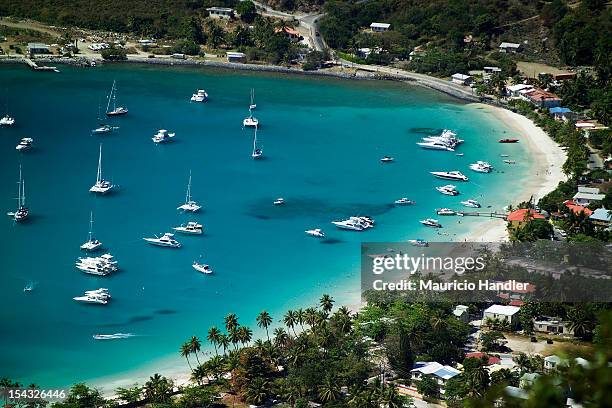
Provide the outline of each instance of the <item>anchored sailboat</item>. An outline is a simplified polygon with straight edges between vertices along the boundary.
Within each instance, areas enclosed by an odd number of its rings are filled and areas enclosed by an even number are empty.
[[[80,249],[83,250],[91,252],[95,251],[102,247],[102,243],[98,240],[94,238],[93,237],[93,212],[90,212],[90,227],[88,235],[88,240],[80,246]]]
[[[255,110],[257,106],[254,102],[254,88],[251,88],[251,94],[250,105],[249,110]]]
[[[263,150],[259,148],[257,148],[257,128],[256,126],[254,132],[253,147],[252,158],[254,159],[258,159],[262,157],[263,155]]]
[[[99,127],[91,131],[92,134],[103,134],[111,132],[114,130],[118,129],[120,127],[113,126],[103,123],[103,119],[102,119],[100,114],[101,110],[101,107],[99,103],[98,110],[98,114],[97,118],[99,125]]]
[[[28,217],[29,213],[29,209],[25,205],[25,182],[22,178],[22,170],[20,164],[19,171],[18,194],[17,198],[18,202],[17,212],[8,212],[7,215],[13,218],[17,222],[23,221]]]
[[[102,176],[102,168],[101,164],[102,150],[102,144],[100,144],[99,157],[97,175],[96,183],[91,187],[89,191],[93,193],[97,193],[104,194],[111,190],[115,186],[111,182],[104,180]]]
[[[199,211],[202,207],[198,205],[196,201],[192,200],[191,193],[191,184],[192,180],[191,171],[190,172],[188,184],[185,201],[185,203],[178,207],[177,206],[177,210],[187,211],[191,212],[195,212]]]
[[[118,108],[116,105],[116,81],[113,81],[113,85],[110,93],[108,98],[108,102],[106,112],[106,116],[117,116],[124,115],[128,113],[128,109],[124,107],[119,106]],[[113,104],[113,108],[114,109],[110,110],[111,99]]]

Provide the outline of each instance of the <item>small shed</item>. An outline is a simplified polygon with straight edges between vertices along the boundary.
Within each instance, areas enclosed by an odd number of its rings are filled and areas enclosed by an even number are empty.
[[[472,76],[458,73],[454,73],[451,78],[452,82],[457,84],[464,85],[469,85],[473,82],[473,78]]]
[[[385,32],[389,30],[390,28],[390,23],[385,23],[373,22],[370,24],[370,28],[372,32]]]

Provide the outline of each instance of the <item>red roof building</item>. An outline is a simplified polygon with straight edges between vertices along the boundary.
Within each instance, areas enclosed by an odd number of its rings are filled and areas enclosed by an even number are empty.
[[[284,33],[285,36],[290,39],[295,40],[299,40],[300,36],[299,32],[296,30],[290,27],[284,26],[286,27],[280,28],[278,27],[274,29],[275,34],[276,33]]]
[[[525,97],[534,104],[544,108],[551,108],[560,106],[561,100],[558,96],[550,92],[545,91],[541,89],[535,89],[531,91],[524,94],[524,98]]]
[[[534,219],[545,219],[544,216],[533,209],[521,209],[511,212],[507,217],[507,222],[520,221],[524,221],[529,212],[529,218]]]
[[[487,355],[487,354],[480,352],[472,352],[470,353],[466,353],[465,356],[467,358],[473,358],[482,359],[483,357],[487,357],[488,359],[487,365],[491,365],[500,363],[501,359],[497,357]]]
[[[567,200],[563,203],[575,214],[578,215],[584,212],[585,215],[588,216],[592,215],[593,211],[588,208],[587,207],[576,204],[573,200]]]

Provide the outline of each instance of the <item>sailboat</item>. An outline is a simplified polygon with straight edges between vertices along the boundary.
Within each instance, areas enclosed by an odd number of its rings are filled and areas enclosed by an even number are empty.
[[[20,165],[19,171],[18,194],[18,207],[16,212],[8,212],[7,215],[13,217],[14,221],[19,222],[24,220],[28,217],[29,213],[29,209],[25,205],[25,182],[22,178],[22,170]]]
[[[253,116],[252,111],[252,110],[256,109],[256,104],[254,104],[254,90],[252,87],[251,92],[251,97],[249,109],[249,116],[243,120],[243,127],[257,127],[258,125],[258,119]]]
[[[98,240],[94,238],[93,237],[93,212],[90,212],[90,227],[88,235],[88,240],[80,246],[80,249],[85,251],[92,252],[97,250],[102,247],[102,243]]]
[[[187,211],[191,212],[195,212],[199,211],[202,207],[198,205],[196,201],[192,200],[191,193],[191,185],[192,181],[191,170],[190,172],[188,184],[185,201],[185,203],[178,207],[177,206],[177,210]]]
[[[256,126],[254,132],[253,147],[252,158],[254,159],[258,159],[262,157],[263,155],[263,150],[259,148],[257,148],[257,128]]]
[[[100,116],[101,107],[99,104],[98,109],[98,114],[97,118],[99,123],[100,123],[99,127],[91,131],[92,134],[103,134],[108,133],[114,130],[118,129],[119,128],[115,126],[111,126],[107,124],[102,123],[102,119]]]
[[[111,190],[115,186],[111,182],[107,181],[102,178],[102,169],[101,165],[102,149],[102,144],[100,144],[99,158],[96,183],[91,187],[89,191],[93,193],[97,193],[104,194]]]
[[[106,112],[106,116],[117,116],[124,115],[128,113],[128,109],[124,107],[119,106],[118,108],[116,105],[116,81],[113,81],[113,85],[110,93],[108,98],[108,102]],[[114,109],[110,110],[111,99],[113,103],[113,108]]]
[[[254,102],[254,90],[255,89],[251,88],[251,92],[250,105],[249,110],[255,110],[257,106]]]

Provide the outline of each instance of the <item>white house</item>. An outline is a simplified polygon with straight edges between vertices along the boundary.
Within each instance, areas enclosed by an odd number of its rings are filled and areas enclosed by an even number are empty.
[[[44,44],[40,43],[28,43],[27,48],[28,48],[28,52],[30,55],[39,54],[46,54],[50,53],[49,49],[49,45]]]
[[[452,82],[457,84],[464,85],[470,85],[473,81],[473,77],[469,75],[459,74],[461,73],[456,73],[451,76],[451,78]]]
[[[544,358],[544,370],[548,372],[548,371],[555,370],[562,360],[559,356],[553,355]]]
[[[515,326],[518,322],[518,313],[520,310],[520,308],[515,306],[508,306],[496,304],[485,309],[483,316],[483,320],[492,319],[497,319],[501,321],[507,321],[511,326]]]
[[[228,62],[242,63],[246,62],[246,54],[245,54],[241,52],[227,52],[226,55]]]
[[[206,9],[208,12],[210,17],[221,19],[231,19],[233,18],[235,14],[235,10],[231,8],[219,7],[210,7]]]
[[[388,31],[390,27],[390,23],[383,23],[373,22],[370,24],[370,28],[372,32],[384,32]]]
[[[578,191],[573,197],[574,202],[579,205],[586,206],[590,204],[595,201],[601,201],[606,196],[603,194],[601,194],[599,189],[597,188],[579,186]]]
[[[526,84],[514,84],[516,85],[511,85],[506,87],[506,89],[508,93],[511,97],[519,97],[522,95],[521,92],[526,92],[530,91],[534,89],[533,86]]]
[[[569,328],[567,323],[558,318],[541,317],[533,321],[534,326],[534,330],[537,332],[550,333],[572,335],[574,331]]]
[[[440,387],[440,392],[444,394],[444,386],[449,379],[452,378],[461,373],[461,371],[447,365],[443,365],[437,362],[415,362],[414,368],[411,371],[413,380],[420,381],[425,375],[429,375],[436,379]]]
[[[500,52],[509,53],[516,53],[521,51],[522,49],[522,45],[517,43],[502,42],[499,46],[499,50]]]
[[[467,323],[469,320],[469,307],[465,305],[457,305],[453,311],[453,314],[460,320]]]

